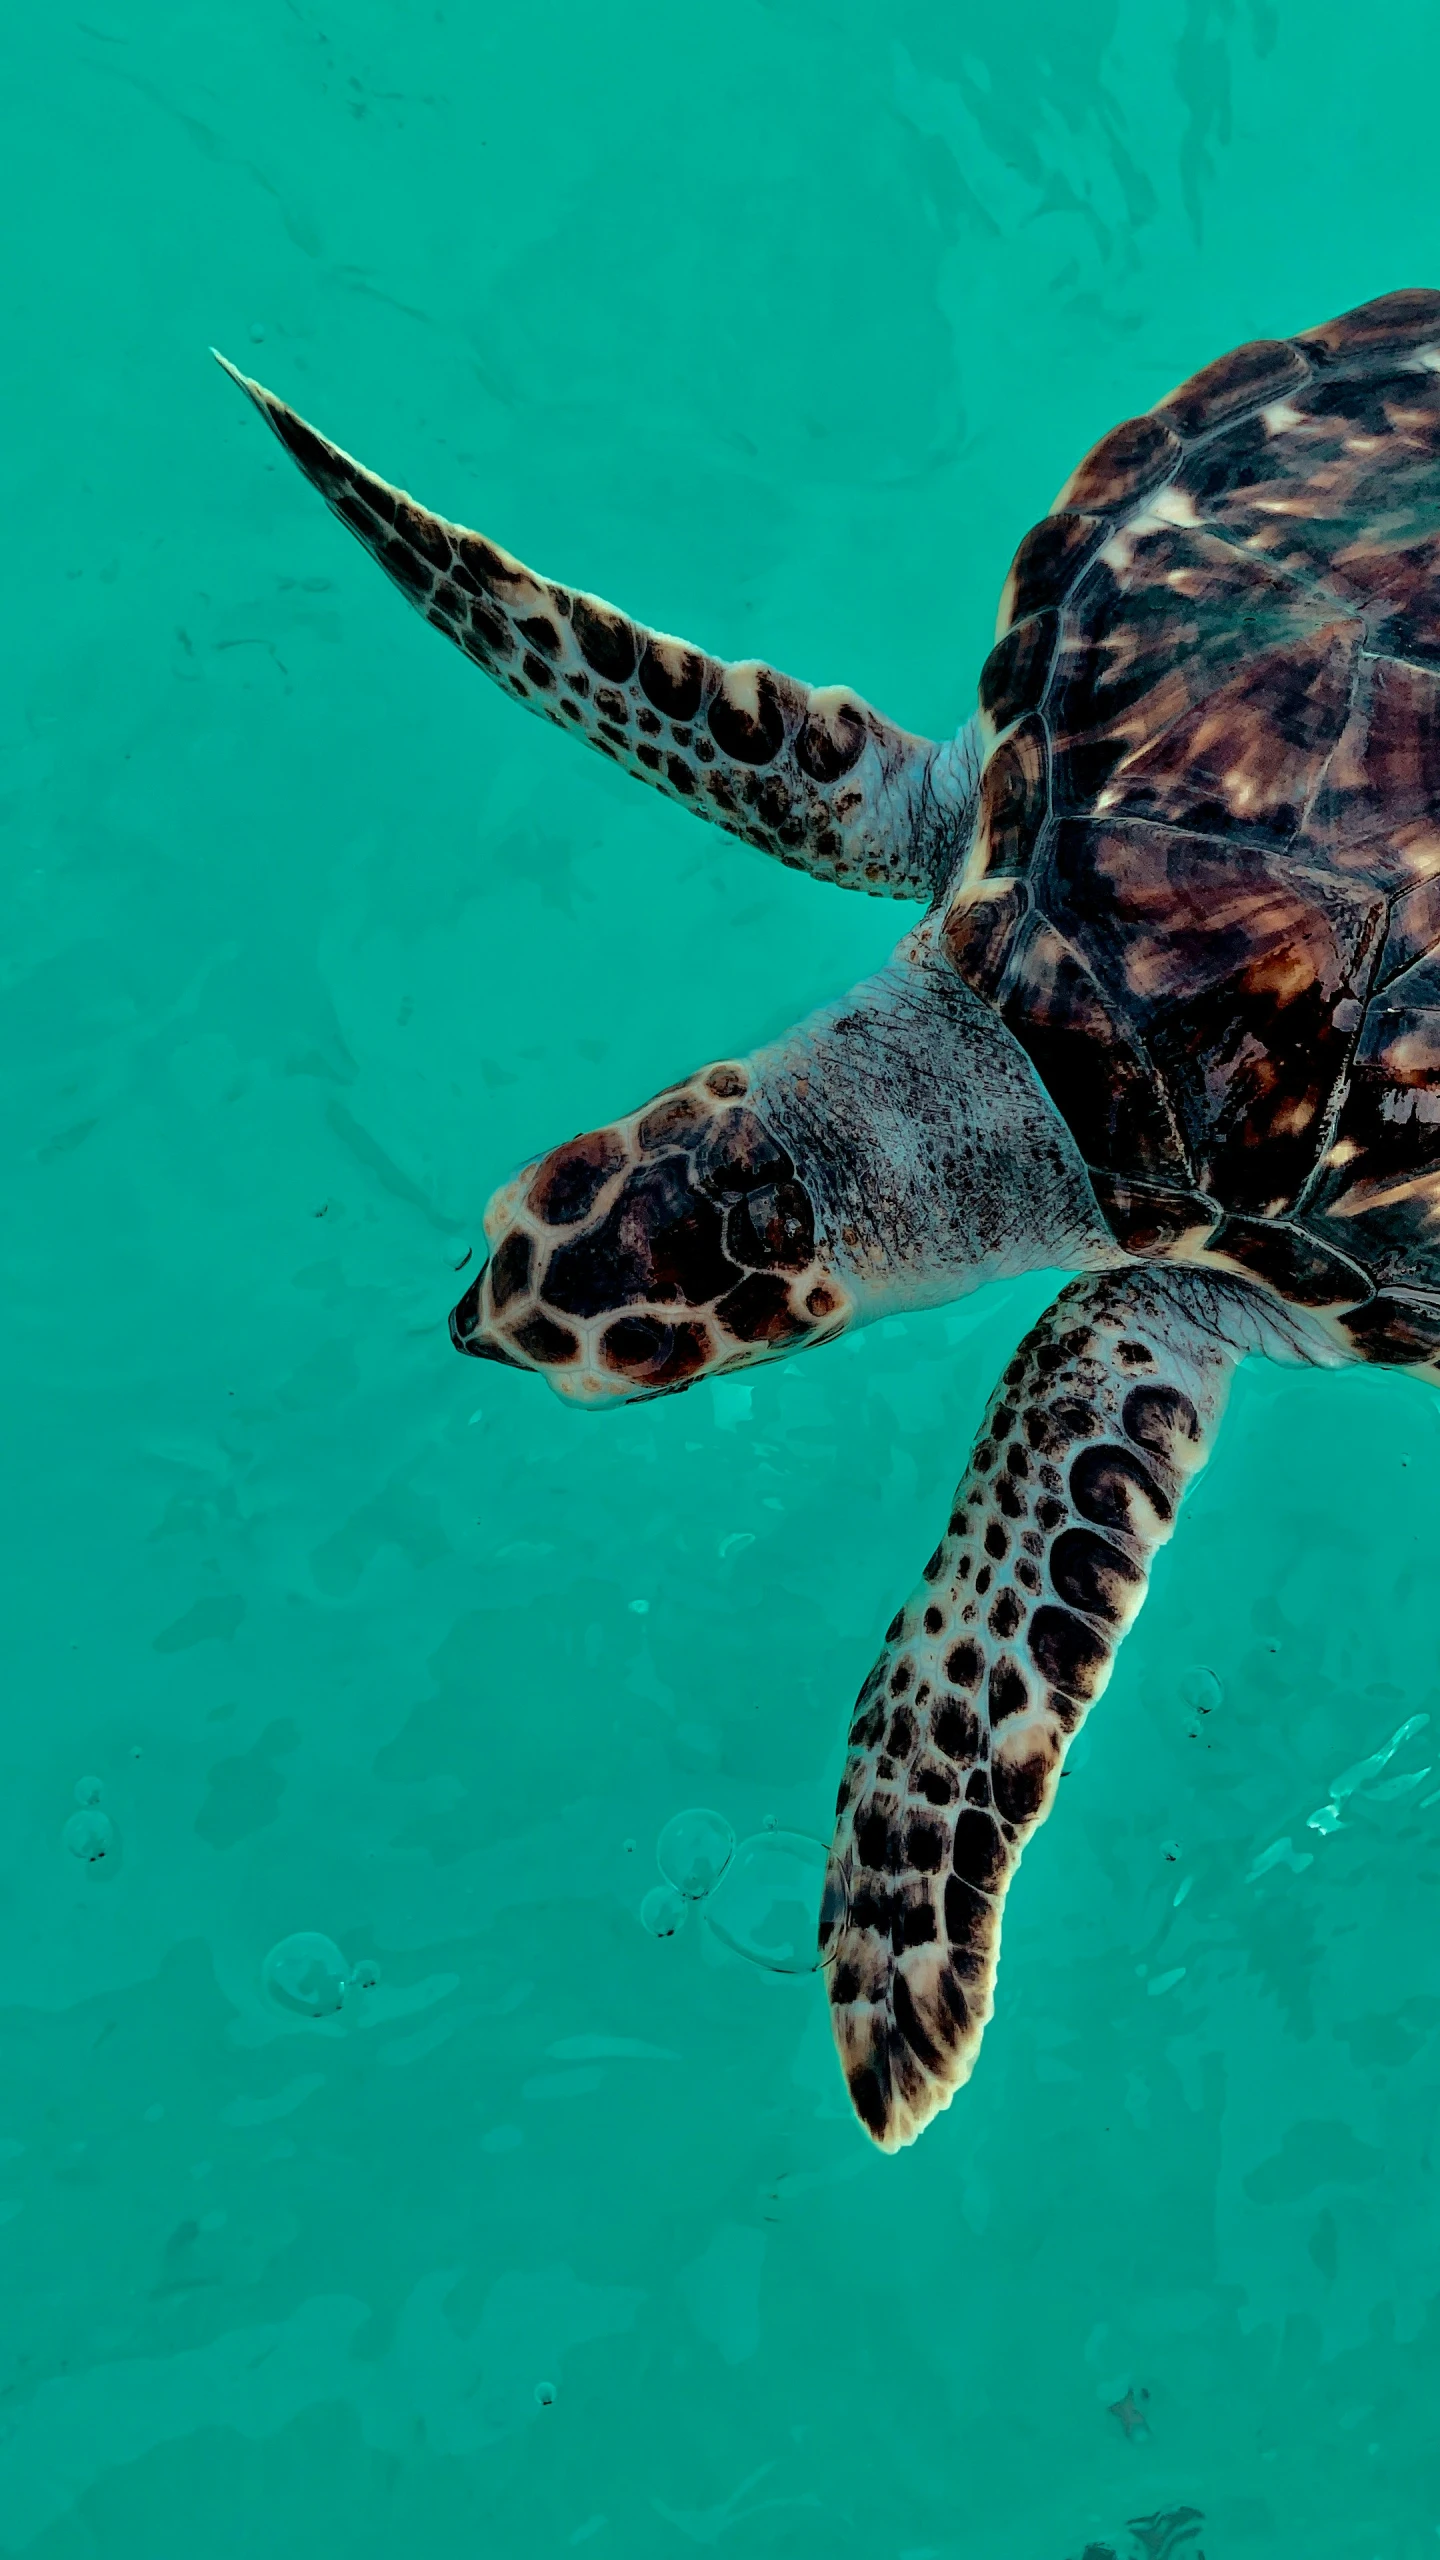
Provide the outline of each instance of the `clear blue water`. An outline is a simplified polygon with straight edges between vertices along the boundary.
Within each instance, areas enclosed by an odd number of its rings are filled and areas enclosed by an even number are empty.
[[[207,360],[213,340],[381,471],[550,570],[719,650],[854,684],[907,724],[940,733],[965,715],[1011,549],[1093,437],[1225,347],[1439,275],[1433,11],[1392,1],[1014,0],[749,0],[708,12],[94,0],[9,15],[4,36],[8,532],[3,719],[8,1633],[0,1797],[0,2550],[37,2560],[743,2554],[798,2560],[1419,2559],[1440,2530],[1440,1900],[1436,1564],[1440,1397],[1403,1379],[1251,1372],[1009,1909],[998,2015],[972,2088],[911,2154],[876,2157],[848,2119],[816,1982],[748,1962],[701,1917],[660,1941],[638,1919],[675,1812],[824,1835],[849,1699],[932,1540],[992,1378],[1053,1283],[1043,1275],[719,1388],[587,1421],[524,1378],[455,1361],[443,1325],[487,1193],[520,1157],[778,1029],[879,961],[906,912],[822,889],[701,828],[504,702],[402,606]],[[300,1931],[332,1941],[343,2002],[318,2019],[283,2003]]]

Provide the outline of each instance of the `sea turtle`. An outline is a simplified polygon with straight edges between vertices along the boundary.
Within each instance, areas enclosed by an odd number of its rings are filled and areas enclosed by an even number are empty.
[[[459,1351],[534,1371],[583,1406],[659,1394],[1029,1268],[1077,1272],[1004,1369],[940,1540],[858,1694],[820,1930],[837,2043],[856,2112],[883,2149],[907,2145],[968,2077],[991,2009],[1003,1898],[1025,1842],[1052,1803],[1067,1745],[1099,1691],[1247,1351],[1324,1366],[1356,1359],[1440,1372],[1440,292],[1401,291],[1291,339],[1245,344],[1100,441],[1015,555],[973,718],[945,744],[905,733],[842,687],[813,691],[759,663],[727,665],[546,578],[371,476],[257,384],[236,376],[303,471],[419,609],[507,691],[677,800],[822,880],[925,903],[879,974],[758,1053],[697,1069],[637,1112],[530,1162],[488,1205],[489,1259],[450,1317]]]

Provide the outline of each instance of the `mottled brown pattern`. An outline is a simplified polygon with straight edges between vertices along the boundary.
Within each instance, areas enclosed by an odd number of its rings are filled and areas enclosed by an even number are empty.
[[[991,735],[969,863],[943,928],[952,956],[1020,1037],[1095,1171],[1102,1207],[1129,1250],[1242,1269],[1284,1297],[1347,1315],[1343,1337],[1371,1358],[1428,1335],[1409,1301],[1384,1320],[1364,1313],[1375,1287],[1440,1288],[1440,1001],[1420,963],[1440,946],[1440,293],[1397,293],[1290,342],[1258,342],[1221,358],[1096,448],[1016,555],[981,693]],[[1013,890],[987,910],[990,885],[1008,877],[1029,886],[1030,918]]]
[[[1342,1251],[1362,1262],[1379,1282],[1423,1287],[1440,1285],[1440,958],[1432,955],[1393,981],[1370,1005],[1343,1107],[1307,1207],[1307,1222]]]
[[[1061,1109],[1088,1164],[1116,1171],[1186,1178],[1188,1171],[1172,1113],[1151,1065],[1129,1032],[1122,1006],[1107,999],[1081,950],[1041,917],[1029,930],[1013,967],[1001,1010]]]
[[[1215,1203],[1167,1185],[1117,1176],[1092,1168],[1092,1183],[1103,1214],[1123,1249],[1136,1255],[1186,1258],[1211,1235],[1220,1218]]]
[[[756,662],[729,664],[634,622],[601,600],[541,578],[498,546],[423,509],[320,436],[282,402],[226,365],[320,494],[425,617],[514,698],[592,745],[598,752],[776,858],[830,881],[879,894],[928,899],[934,892],[935,842],[924,822],[933,749],[840,687],[811,689]]]
[[[1057,829],[1038,899],[1075,946],[1084,949],[1118,1013],[1150,1060],[1180,1131],[1188,1183],[1227,1206],[1273,1214],[1294,1204],[1313,1168],[1329,1107],[1345,1068],[1384,914],[1383,904],[1364,884],[1302,874],[1281,856],[1150,826],[1086,825],[1069,820]],[[1138,1155],[1104,1158],[1109,1170],[1154,1173],[1158,1168]],[[1066,1110],[1066,1095],[1051,1081],[1056,1101]]]
[[[493,1205],[486,1226],[503,1237],[452,1313],[450,1328],[455,1347],[473,1356],[541,1369],[580,1400],[673,1389],[762,1345],[776,1353],[837,1331],[851,1313],[850,1293],[818,1257],[813,1202],[791,1158],[745,1101],[749,1074],[743,1065],[723,1060],[612,1127],[569,1142],[521,1173]]]
[[[984,879],[971,896],[956,902],[945,919],[944,938],[953,960],[970,984],[989,1002],[996,1002],[1009,965],[1019,927],[1030,910],[1030,891],[1023,883],[999,877]]]
[[[1308,378],[1308,367],[1298,350],[1285,341],[1256,341],[1245,345],[1212,362],[1157,404],[1157,413],[1186,441],[1207,435],[1228,420],[1260,402],[1272,402]]]
[[[1326,1249],[1304,1226],[1288,1220],[1229,1216],[1222,1220],[1194,1257],[1231,1269],[1241,1277],[1258,1279],[1291,1304],[1314,1309],[1354,1308],[1372,1296],[1371,1284],[1362,1268],[1339,1252]]]
[[[1143,1599],[1154,1549],[1169,1535],[1184,1484],[1206,1455],[1234,1354],[1188,1331],[1180,1351],[1154,1278],[1140,1273],[1073,1283],[1021,1344],[990,1404],[948,1530],[858,1696],[836,1807],[836,1829],[820,1940],[838,2049],[858,2116],[884,2150],[908,2145],[969,2077],[992,2006],[1004,1898],[1027,1840],[1053,1802],[1067,1745],[1108,1678],[1115,1651]]]
[[[1360,873],[1388,892],[1440,873],[1440,677],[1426,669],[1365,653],[1358,660],[1353,706],[1304,821],[1304,837],[1344,871]]]

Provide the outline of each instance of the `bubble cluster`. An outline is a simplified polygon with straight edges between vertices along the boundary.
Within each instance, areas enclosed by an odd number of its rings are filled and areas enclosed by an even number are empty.
[[[728,1869],[706,1907],[707,1922],[724,1944],[766,1970],[785,1974],[802,1974],[817,1970],[822,1962],[816,1937],[830,1858],[826,1846],[809,1834],[767,1827],[741,1842]]]
[[[647,1893],[640,1907],[641,1922],[651,1934],[662,1939],[674,1936],[685,1923],[690,1907],[685,1898],[670,1885],[658,1885]]]
[[[84,1776],[76,1784],[73,1791],[77,1809],[65,1823],[61,1836],[63,1846],[77,1861],[93,1870],[114,1866],[118,1861],[119,1841],[115,1825],[101,1805],[102,1783],[94,1776]]]
[[[279,2008],[314,2020],[339,2014],[352,1983],[351,1971],[340,1948],[328,1937],[313,1931],[300,1931],[287,1936],[272,1947],[262,1963],[261,1976],[266,1991]]]
[[[655,1852],[661,1873],[686,1901],[701,1902],[715,1889],[735,1853],[735,1835],[725,1816],[705,1808],[692,1808],[675,1815],[662,1829]]]
[[[709,1808],[690,1808],[672,1817],[658,1837],[656,1856],[665,1884],[652,1888],[641,1905],[641,1921],[655,1937],[673,1937],[692,1911],[700,1910],[717,1938],[733,1952],[771,1972],[800,1975],[819,1969],[818,1926],[825,1895],[835,1890],[827,1847],[812,1835],[778,1828],[772,1815],[761,1829],[738,1842],[726,1817]]]

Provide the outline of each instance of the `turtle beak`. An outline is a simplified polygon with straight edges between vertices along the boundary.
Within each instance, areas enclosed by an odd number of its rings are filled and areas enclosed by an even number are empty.
[[[522,1368],[525,1364],[516,1358],[500,1337],[487,1327],[484,1301],[484,1283],[488,1257],[449,1316],[450,1337],[455,1350],[468,1356],[487,1359],[515,1368]]]

